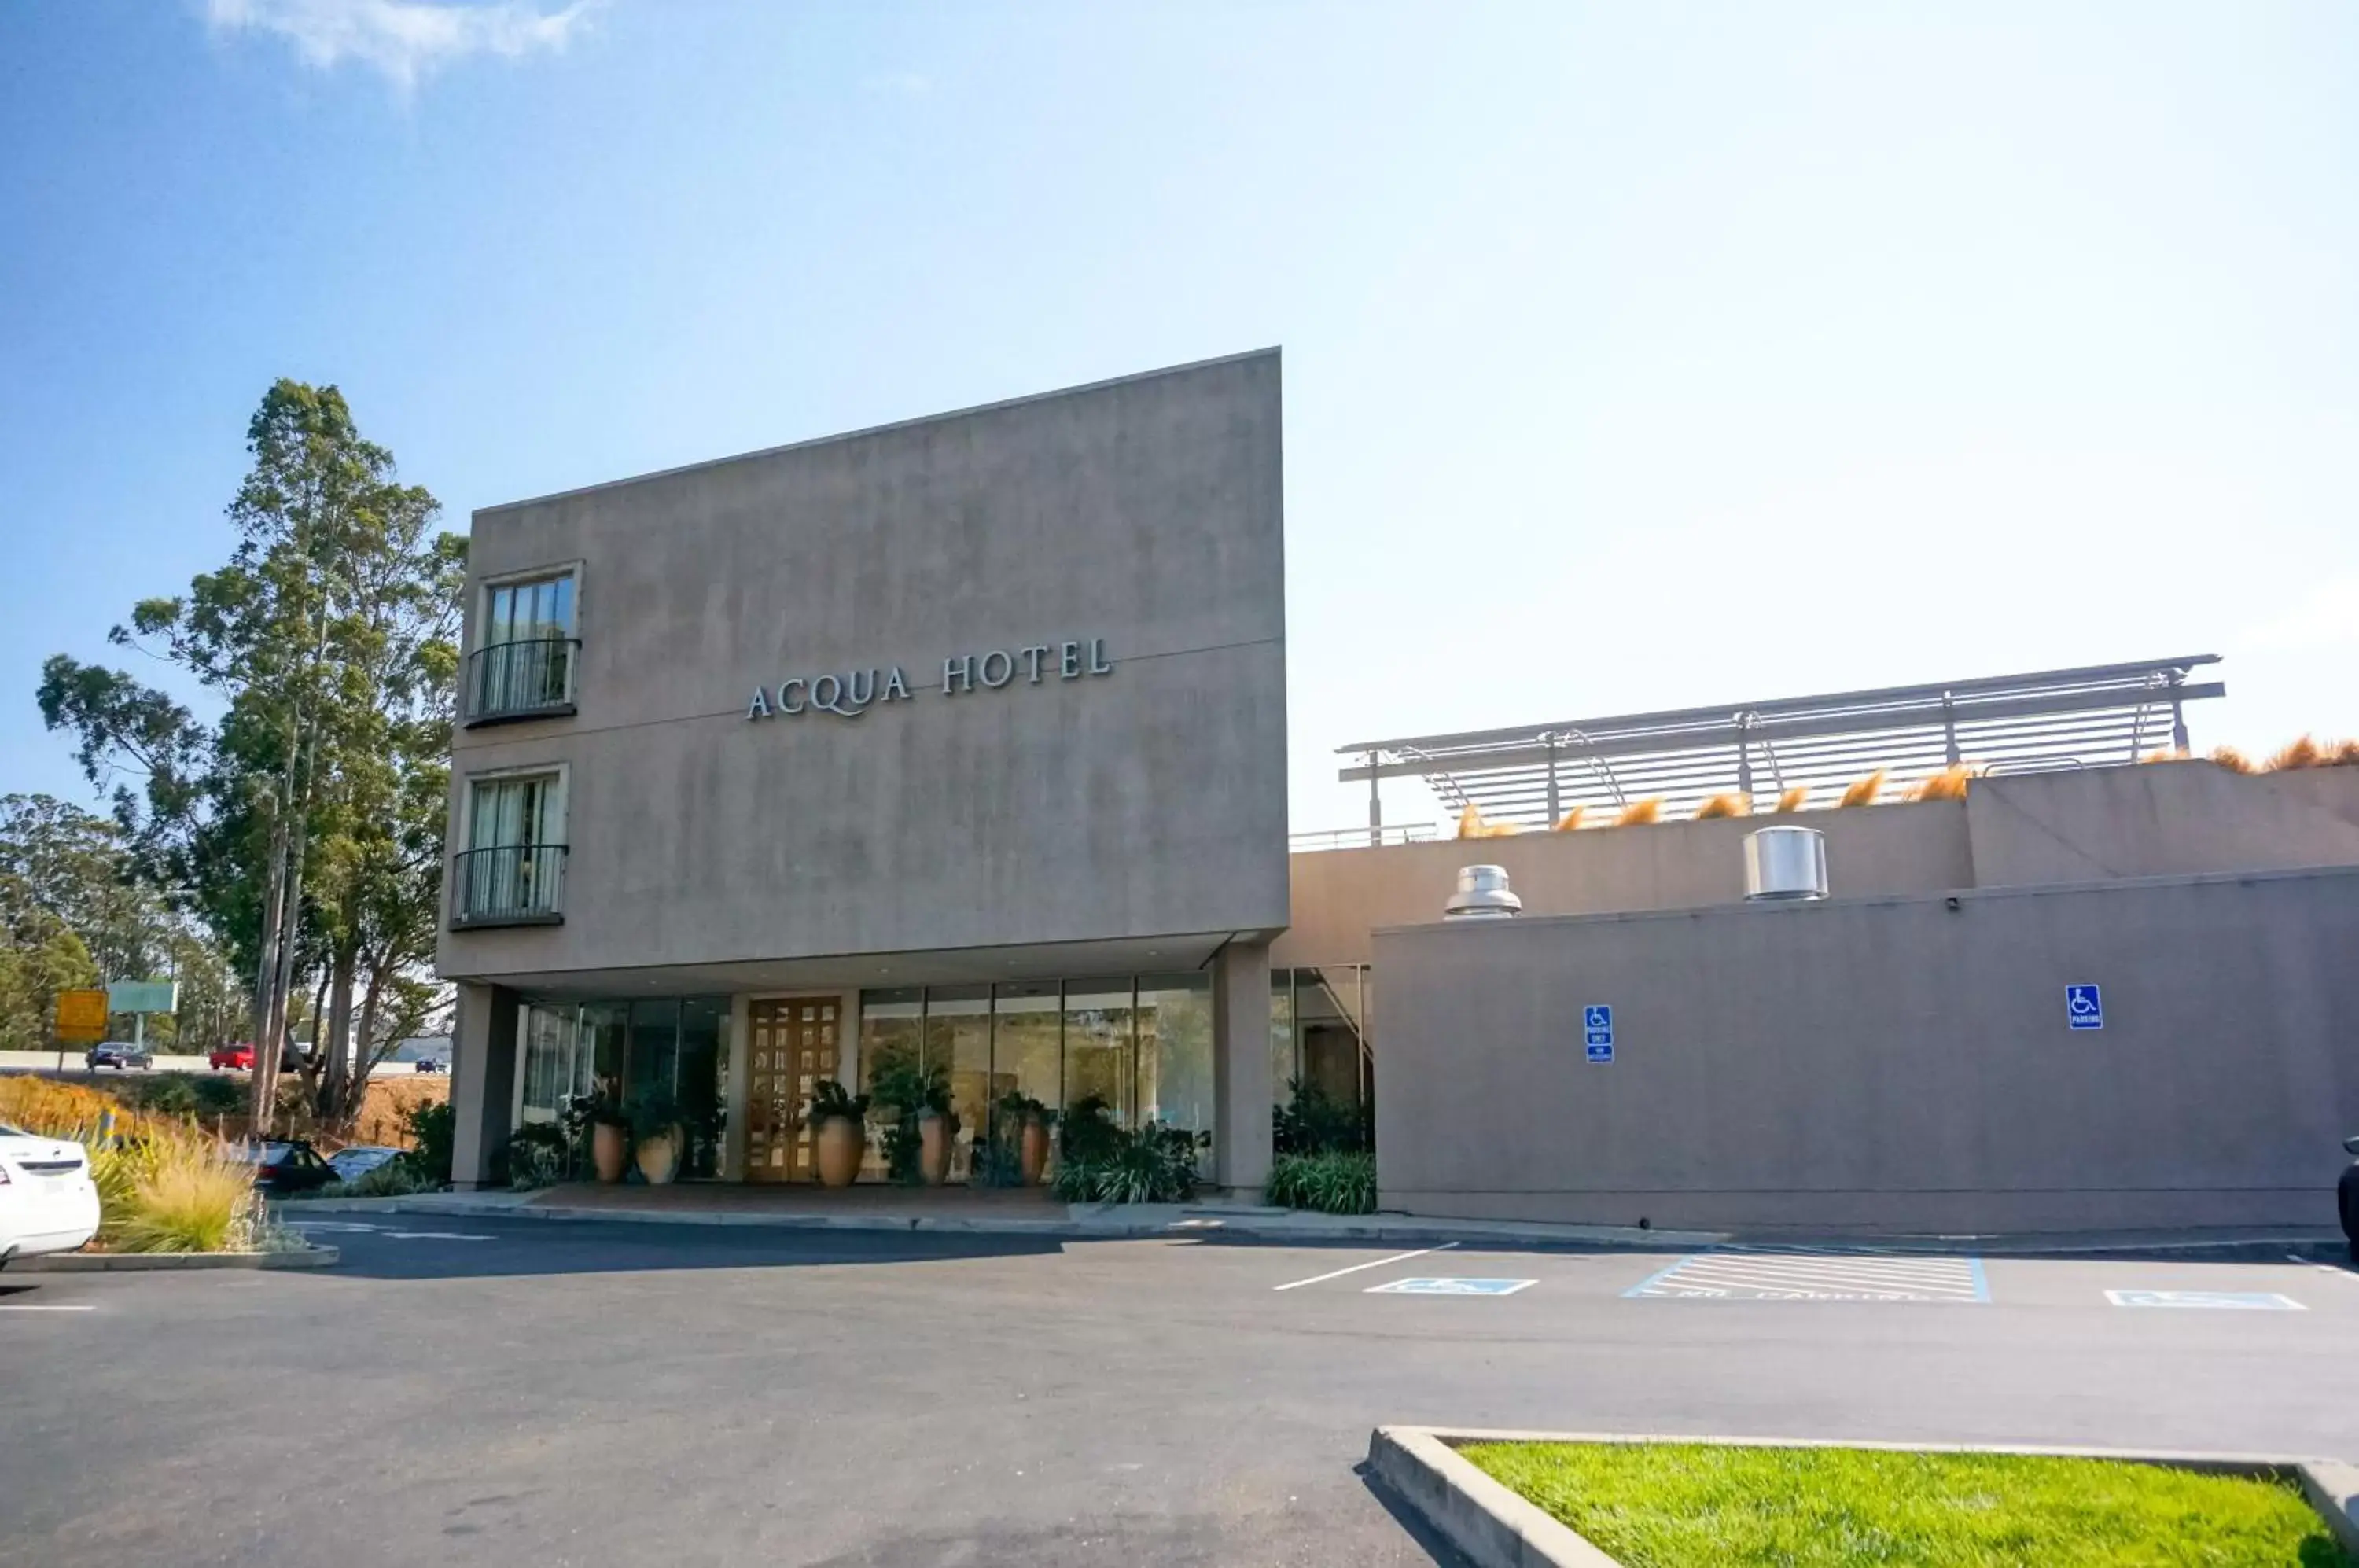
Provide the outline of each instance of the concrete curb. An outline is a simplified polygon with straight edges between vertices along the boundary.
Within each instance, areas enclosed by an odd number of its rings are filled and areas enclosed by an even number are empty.
[[[1689,1443],[1749,1447],[1838,1448],[1908,1453],[1984,1454],[2110,1460],[2242,1477],[2293,1480],[2344,1552],[2359,1557],[2359,1466],[2335,1460],[2291,1456],[1999,1444],[1964,1444],[1644,1433],[1559,1432],[1380,1426],[1370,1436],[1369,1470],[1480,1568],[1612,1568],[1617,1560],[1473,1465],[1455,1451],[1468,1443]]]
[[[9,1264],[7,1273],[81,1273],[177,1270],[266,1269],[304,1269],[332,1267],[340,1261],[340,1252],[333,1247],[313,1247],[296,1249],[259,1252],[190,1253],[60,1253],[18,1259]]]
[[[660,1211],[550,1205],[428,1194],[409,1198],[300,1200],[277,1209],[284,1220],[310,1214],[398,1214],[582,1223],[655,1224],[797,1230],[1026,1236],[1049,1238],[1119,1239],[1227,1236],[1294,1241],[1363,1241],[1386,1243],[1534,1245],[1686,1251],[1717,1245],[1730,1238],[1718,1233],[1671,1232],[1602,1226],[1491,1230],[1444,1222],[1372,1218],[1328,1223],[1266,1214],[1161,1211],[1135,1218],[1095,1209],[1076,1218],[1048,1219],[861,1214],[821,1214],[682,1210]]]

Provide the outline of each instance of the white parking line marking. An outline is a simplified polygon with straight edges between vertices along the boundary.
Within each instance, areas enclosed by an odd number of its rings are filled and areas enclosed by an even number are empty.
[[[2106,1290],[2106,1298],[2116,1307],[2252,1311],[2308,1311],[2302,1304],[2281,1293],[2162,1290]]]
[[[1989,1299],[1979,1259],[1797,1248],[1790,1251],[1730,1247],[1688,1257],[1625,1292],[1625,1297],[1649,1299],[1916,1301],[1981,1303]]]
[[[381,1234],[392,1239],[435,1239],[480,1242],[497,1239],[492,1236],[460,1233],[428,1231],[387,1231]]]
[[[293,1220],[283,1222],[286,1228],[305,1231],[316,1231],[338,1233],[366,1233],[377,1231],[378,1227],[366,1223],[324,1220]]]
[[[1432,1247],[1410,1251],[1273,1287],[1274,1290],[1284,1291],[1319,1283],[1364,1270],[1399,1262],[1455,1247],[1459,1244],[1451,1241]]]
[[[0,1312],[89,1312],[93,1310],[93,1304],[26,1304],[0,1303]]]

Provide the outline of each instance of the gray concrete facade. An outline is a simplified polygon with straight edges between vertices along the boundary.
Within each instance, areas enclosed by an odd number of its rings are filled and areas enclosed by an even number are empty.
[[[1373,944],[1383,989],[1377,1127],[1383,1204],[1421,1214],[1721,1228],[1967,1232],[2333,1225],[2339,1140],[2359,1123],[2359,868],[2125,880],[1885,898],[1430,925],[1377,932]],[[1611,1066],[1585,1062],[1582,1007],[1613,1007],[1617,1049]],[[2066,986],[2101,985],[2104,1029],[2069,1028]]]
[[[447,920],[437,967],[461,985],[462,1181],[481,1180],[507,1119],[516,998],[726,995],[736,1000],[733,1051],[743,1052],[745,998],[836,989],[855,999],[860,988],[1202,970],[1233,941],[1257,952],[1289,914],[1280,355],[1272,349],[683,468],[476,512],[471,546],[467,653],[480,654],[495,589],[554,572],[571,575],[575,610],[571,711],[456,732],[448,839],[454,857],[470,852],[474,792],[503,778],[549,777],[562,795],[562,897],[555,919],[484,925]],[[734,1105],[723,1172],[743,1160]],[[1267,1073],[1266,1021],[1247,1042]]]

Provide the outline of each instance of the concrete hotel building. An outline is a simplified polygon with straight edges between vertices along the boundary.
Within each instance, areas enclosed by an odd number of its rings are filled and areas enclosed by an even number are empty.
[[[2189,746],[2186,708],[2225,689],[2192,679],[2208,656],[1344,746],[1343,780],[1371,789],[1367,827],[1288,839],[1280,364],[1274,349],[616,482],[476,513],[440,972],[459,984],[454,1077],[460,1181],[491,1181],[504,1138],[592,1086],[676,1094],[693,1129],[684,1174],[734,1182],[810,1180],[814,1154],[802,1116],[813,1083],[912,1058],[943,1070],[964,1128],[952,1173],[963,1175],[992,1103],[1010,1092],[1210,1132],[1214,1181],[1250,1192],[1268,1172],[1272,1105],[1297,1074],[1375,1105],[1383,1205],[1449,1216],[1887,1231],[2332,1224],[2338,1140],[2359,1124],[2359,767],[2241,777],[2206,763],[2136,764]],[[1878,804],[1782,816],[1821,830],[1833,898],[1748,902],[1745,814],[1829,804],[1871,768],[1895,785]],[[1468,844],[1380,819],[1376,783],[1408,775],[1514,835]],[[1505,866],[1525,919],[1441,922],[1461,866]],[[1962,794],[1899,788],[1968,761],[1982,774]],[[1583,1018],[1602,1006],[1616,1019],[1613,1049],[1583,1054]],[[2067,1014],[2067,996],[2104,997],[2102,1028]]]

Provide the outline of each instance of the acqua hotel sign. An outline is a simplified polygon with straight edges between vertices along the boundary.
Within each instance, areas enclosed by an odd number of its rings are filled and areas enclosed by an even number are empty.
[[[955,696],[1016,684],[1039,685],[1051,680],[1071,681],[1107,676],[1114,670],[1103,638],[1087,638],[945,657],[941,667],[940,695]],[[788,678],[774,688],[756,685],[745,715],[749,720],[799,716],[816,712],[855,720],[873,706],[912,700],[914,693],[900,665]]]

